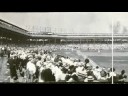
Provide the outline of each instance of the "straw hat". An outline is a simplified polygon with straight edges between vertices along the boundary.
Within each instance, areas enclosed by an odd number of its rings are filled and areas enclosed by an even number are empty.
[[[89,76],[87,77],[88,81],[93,81],[94,80],[93,76]]]

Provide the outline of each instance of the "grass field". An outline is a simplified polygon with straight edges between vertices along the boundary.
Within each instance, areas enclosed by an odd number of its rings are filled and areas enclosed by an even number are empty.
[[[112,66],[112,56],[111,51],[107,52],[100,52],[102,53],[94,52],[88,52],[84,51],[83,53],[83,51],[79,53],[80,52],[76,52],[79,50],[69,51],[70,50],[66,51],[62,50],[64,51],[58,51],[54,53],[58,54],[62,54],[62,55],[74,58],[81,59],[84,63],[85,58],[89,58],[93,61],[98,65],[102,67],[111,68]]]

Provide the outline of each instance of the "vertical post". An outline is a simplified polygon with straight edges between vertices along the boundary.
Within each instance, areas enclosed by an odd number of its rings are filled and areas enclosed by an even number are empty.
[[[122,38],[121,40],[121,47],[122,45]]]
[[[67,38],[66,40],[66,51],[67,49]]]
[[[81,38],[80,40],[80,50],[81,48]]]
[[[95,39],[94,37],[93,42],[94,48],[95,46]],[[95,48],[95,50],[96,50],[96,49]]]
[[[113,59],[113,19],[112,22],[112,73],[113,71],[113,62],[114,64]],[[112,85],[114,83],[113,80],[113,75],[112,78]]]
[[[3,34],[2,32],[1,41],[1,47],[3,43]]]
[[[58,41],[60,41],[60,45],[63,45],[61,43],[61,39]]]
[[[56,39],[55,37],[54,43],[56,46]]]
[[[44,38],[43,40],[43,47],[44,45]]]
[[[29,48],[31,43],[30,42],[30,37],[28,40],[29,46]]]
[[[37,40],[39,39],[36,39],[36,47],[37,45]]]
[[[50,39],[48,39],[49,43],[50,46]]]
[[[87,38],[87,43],[88,49],[89,51],[89,42]]]
[[[108,44],[108,38],[107,40],[107,46]]]

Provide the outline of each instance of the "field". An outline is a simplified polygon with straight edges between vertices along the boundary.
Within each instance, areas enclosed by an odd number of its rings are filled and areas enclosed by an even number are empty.
[[[90,52],[78,50],[70,51],[71,50],[66,51],[62,50],[64,51],[58,51],[54,53],[58,54],[62,54],[62,55],[70,57],[79,59],[83,61],[84,63],[85,58],[90,58],[94,63],[95,61],[95,64],[101,67],[110,68],[112,67],[112,56],[111,51],[98,53],[99,52],[91,52],[90,50]]]

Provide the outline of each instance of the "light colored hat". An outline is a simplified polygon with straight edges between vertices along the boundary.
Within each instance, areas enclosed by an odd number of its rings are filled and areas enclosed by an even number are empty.
[[[28,58],[33,58],[33,56],[32,55],[28,55]]]
[[[14,56],[15,55],[10,55],[10,58],[13,58]]]
[[[102,68],[102,70],[105,70],[105,68]]]
[[[90,80],[94,80],[93,76],[88,76],[87,79]]]
[[[30,58],[27,60],[31,61],[33,58],[28,57]]]

